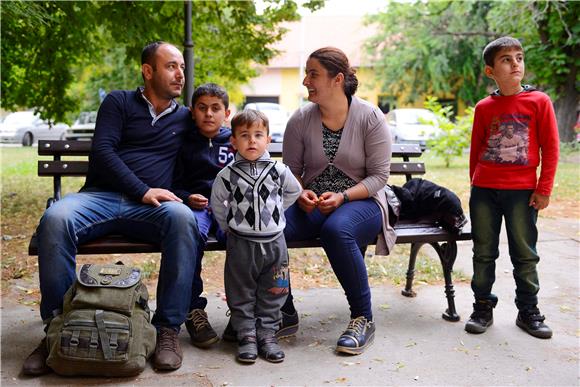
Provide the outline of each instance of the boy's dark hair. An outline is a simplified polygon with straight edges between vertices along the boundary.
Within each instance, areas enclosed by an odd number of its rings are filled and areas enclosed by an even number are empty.
[[[505,37],[501,37],[491,42],[484,48],[483,53],[483,60],[486,66],[487,65],[493,68],[495,57],[499,51],[505,48],[512,48],[521,50],[523,53],[523,48],[520,42],[516,39],[512,37],[506,36]]]
[[[194,106],[198,99],[203,96],[210,96],[219,98],[224,103],[225,109],[229,109],[229,97],[227,91],[222,87],[214,83],[207,83],[203,84],[196,88],[192,96],[192,106]]]
[[[141,58],[141,64],[145,64],[146,63],[152,66],[155,71],[155,65],[154,58],[157,50],[161,45],[168,44],[170,44],[164,41],[157,41],[149,44],[144,47],[142,51]]]
[[[232,134],[235,138],[237,129],[244,126],[249,127],[256,123],[261,123],[266,129],[269,135],[269,121],[267,116],[262,112],[252,109],[246,109],[235,114],[231,122],[231,126]]]
[[[351,96],[354,95],[358,87],[358,80],[355,74],[356,70],[350,66],[349,61],[345,53],[339,49],[334,47],[325,47],[317,50],[310,54],[309,58],[317,59],[320,63],[328,72],[331,77],[335,77],[338,73],[342,73],[344,77],[344,91],[347,96]]]

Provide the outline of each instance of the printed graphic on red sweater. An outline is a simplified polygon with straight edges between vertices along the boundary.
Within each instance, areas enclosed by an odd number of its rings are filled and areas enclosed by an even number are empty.
[[[481,159],[501,164],[507,164],[528,165],[529,129],[530,116],[522,114],[501,114],[503,115],[493,117],[490,127],[490,132],[487,147]]]

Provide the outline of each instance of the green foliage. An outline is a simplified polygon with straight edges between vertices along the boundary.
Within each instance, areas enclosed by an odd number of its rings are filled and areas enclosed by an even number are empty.
[[[425,107],[435,113],[438,125],[442,132],[428,142],[428,146],[432,152],[444,160],[446,168],[450,167],[452,159],[463,155],[464,151],[470,147],[471,130],[473,123],[473,116],[474,110],[471,106],[465,110],[465,114],[456,117],[455,121],[452,121],[452,106],[443,107],[434,97],[428,97],[425,103]]]
[[[522,41],[526,55],[527,82],[549,93],[553,99],[559,126],[560,138],[564,141],[572,141],[574,137],[573,127],[580,98],[579,77],[578,70],[580,66],[580,24],[577,19],[580,14],[580,1],[474,1],[429,1],[390,2],[386,10],[368,18],[368,22],[378,26],[378,33],[367,42],[367,53],[376,70],[377,79],[385,93],[403,96],[409,101],[415,101],[419,95],[435,95],[441,98],[455,97],[472,106],[487,94],[490,88],[495,88],[493,81],[484,77],[481,53],[487,43],[501,36],[510,35]]]
[[[99,105],[98,89],[102,88],[108,92],[114,89],[133,89],[140,84],[140,55],[143,45],[161,39],[178,45],[184,38],[184,3],[180,1],[48,1],[28,2],[19,0],[2,2],[1,46],[2,52],[1,88],[3,109],[10,110],[35,106],[43,117],[58,121],[65,120],[68,112],[77,112],[81,106],[85,110],[94,109]],[[231,90],[248,81],[254,74],[252,63],[265,64],[277,53],[270,46],[282,38],[285,31],[281,26],[282,22],[299,19],[297,0],[266,0],[264,10],[258,11],[253,1],[192,1],[192,39],[194,43],[194,69],[196,85],[209,81],[219,82]],[[312,0],[302,5],[311,9],[319,9],[323,2],[319,0]]]

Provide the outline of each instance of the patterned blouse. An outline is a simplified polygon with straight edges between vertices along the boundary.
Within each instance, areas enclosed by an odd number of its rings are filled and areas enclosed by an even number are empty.
[[[337,131],[332,131],[323,125],[323,146],[325,154],[329,161],[329,164],[325,170],[312,182],[305,188],[312,190],[318,195],[320,195],[325,192],[342,192],[357,184],[354,180],[349,177],[343,172],[334,166],[333,163],[335,157],[341,140],[343,128]]]

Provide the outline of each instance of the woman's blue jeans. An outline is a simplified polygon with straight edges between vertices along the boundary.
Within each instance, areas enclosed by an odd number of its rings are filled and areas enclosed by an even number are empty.
[[[382,226],[382,215],[378,204],[372,199],[353,201],[342,205],[329,215],[324,215],[317,209],[308,214],[301,210],[297,203],[291,206],[285,213],[287,223],[284,233],[287,241],[294,241],[305,240],[319,237],[333,269],[345,293],[350,306],[351,318],[363,316],[372,321],[371,296],[364,256],[367,245],[373,242],[381,230]]]
[[[42,298],[40,307],[42,320],[47,322],[62,308],[63,296],[75,279],[77,245],[110,233],[120,233],[133,238],[159,244],[162,252],[157,291],[157,308],[152,321],[154,325],[178,328],[185,320],[191,300],[192,279],[197,262],[197,256],[201,242],[195,218],[187,206],[178,202],[164,202],[158,207],[144,204],[128,199],[124,194],[92,190],[68,195],[55,203],[45,211],[37,230],[39,249],[39,277]]]
[[[539,259],[536,249],[536,245],[538,234],[536,224],[538,211],[528,205],[532,190],[506,190],[472,187],[469,205],[472,226],[473,246],[473,275],[471,286],[476,300],[489,300],[494,306],[497,302],[497,296],[491,293],[495,278],[496,260],[499,256],[499,240],[502,221],[502,217],[505,218],[509,249],[509,253],[513,266],[513,275],[516,285],[516,293],[515,302],[519,310],[537,305],[537,294],[539,290],[539,282],[537,270]]]

